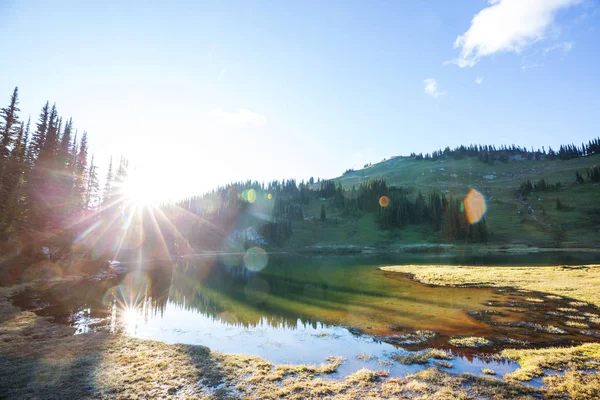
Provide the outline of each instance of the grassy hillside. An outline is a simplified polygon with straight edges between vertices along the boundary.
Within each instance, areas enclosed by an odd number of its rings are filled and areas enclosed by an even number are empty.
[[[415,160],[409,157],[396,157],[344,175],[333,180],[341,183],[345,190],[371,179],[384,178],[389,185],[411,189],[414,195],[420,191],[425,195],[435,190],[462,199],[472,187],[483,193],[487,201],[486,222],[492,234],[490,244],[513,244],[549,247],[600,247],[600,184],[591,182],[587,179],[586,172],[591,166],[600,164],[600,154],[568,160],[512,160],[507,163],[497,162],[491,166],[481,162],[475,157],[467,157],[463,159]],[[296,222],[294,226],[294,236],[288,245],[292,247],[330,245],[382,246],[425,243],[440,243],[439,237],[426,226],[416,225],[393,231],[380,230],[376,222],[376,214],[367,214],[343,217],[329,199],[319,199],[304,207],[305,221]],[[562,187],[554,192],[534,192],[521,201],[517,192],[522,182],[529,180],[534,183],[541,179],[552,185],[561,181]],[[571,211],[560,211],[556,209],[556,198],[571,207]],[[324,222],[318,221],[321,204],[325,204],[328,219]],[[584,184],[575,183],[575,171],[580,172],[586,179]]]

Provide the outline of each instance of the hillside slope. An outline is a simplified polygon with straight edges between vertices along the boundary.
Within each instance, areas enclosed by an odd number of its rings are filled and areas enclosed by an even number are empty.
[[[349,189],[371,179],[384,179],[391,186],[401,187],[412,190],[413,196],[420,191],[425,195],[435,190],[449,196],[463,198],[472,187],[485,195],[487,203],[486,223],[491,233],[490,244],[513,244],[546,247],[600,247],[600,183],[591,182],[586,175],[589,168],[600,163],[600,154],[568,160],[521,160],[516,157],[505,163],[496,161],[492,166],[479,161],[477,157],[468,157],[458,160],[450,158],[434,160],[416,160],[411,157],[395,157],[356,171],[349,172],[335,179],[336,186],[340,181],[344,189]],[[375,215],[343,216],[333,206],[330,200],[322,199],[316,204],[312,203],[305,207],[306,220],[295,224],[294,237],[289,244],[293,247],[323,245],[391,246],[401,244],[440,243],[440,237],[423,226],[407,226],[402,229],[389,231],[378,229]],[[519,186],[528,180],[535,183],[542,179],[553,187],[550,191],[534,191],[524,196],[519,195]],[[326,204],[328,222],[316,221],[321,204]],[[586,182],[579,184],[575,179],[576,170],[584,176]],[[566,206],[566,210],[557,210],[557,199]],[[560,182],[560,188],[554,187]]]

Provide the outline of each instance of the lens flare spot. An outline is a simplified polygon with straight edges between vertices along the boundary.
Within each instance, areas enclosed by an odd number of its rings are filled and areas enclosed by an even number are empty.
[[[268,261],[268,255],[265,250],[259,247],[253,247],[248,250],[244,256],[244,264],[248,270],[255,271],[259,271],[263,269],[267,265]]]
[[[478,191],[474,189],[471,189],[465,198],[463,202],[464,208],[466,215],[467,221],[471,224],[477,223],[482,219],[486,212],[487,208],[484,196]]]
[[[381,207],[385,208],[390,205],[390,201],[389,197],[385,196],[383,196],[379,199],[379,203]]]
[[[247,194],[248,202],[252,204],[253,203],[256,201],[256,192],[254,189],[250,189]]]
[[[272,199],[272,194],[270,193],[267,194],[267,199],[270,200]]]

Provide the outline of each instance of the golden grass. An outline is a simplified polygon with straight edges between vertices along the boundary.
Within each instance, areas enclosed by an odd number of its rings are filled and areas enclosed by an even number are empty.
[[[504,377],[508,379],[527,380],[542,376],[546,370],[551,370],[560,371],[566,369],[575,368],[579,370],[587,369],[594,370],[600,368],[600,343],[587,343],[582,345],[573,347],[561,348],[527,349],[528,350],[510,349],[506,349],[501,352],[501,356],[514,360],[520,364],[520,368]]]
[[[458,336],[454,336],[449,339],[449,343],[457,347],[461,347],[474,348],[490,346],[492,343],[491,341],[482,337],[470,336],[464,336],[460,337]]]
[[[479,267],[434,265],[406,265],[382,267],[381,270],[412,274],[415,279],[423,283],[444,286],[470,285],[475,286],[512,287],[549,293],[555,295],[575,298],[600,306],[600,265],[572,266],[509,267],[497,267],[483,266]],[[575,306],[586,304],[580,301],[571,305]]]

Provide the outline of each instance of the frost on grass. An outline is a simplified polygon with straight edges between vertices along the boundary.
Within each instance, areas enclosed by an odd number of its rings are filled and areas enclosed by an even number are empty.
[[[482,337],[470,336],[454,336],[449,339],[450,344],[457,347],[463,347],[474,348],[490,346],[492,343],[491,341]]]

